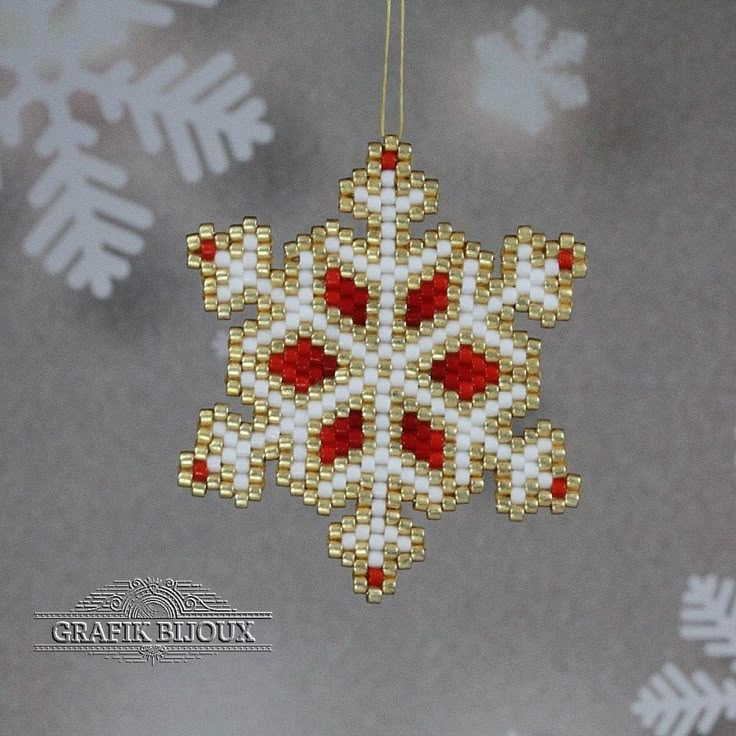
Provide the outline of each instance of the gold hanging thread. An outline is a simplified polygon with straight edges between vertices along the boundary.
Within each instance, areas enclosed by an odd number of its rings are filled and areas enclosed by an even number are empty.
[[[383,72],[379,127],[382,138],[386,135],[385,127],[387,87],[390,50],[390,41],[392,21],[392,0],[386,0],[386,13]],[[403,131],[404,115],[404,60],[405,38],[405,0],[400,0],[400,25],[399,58],[398,124],[397,135],[400,139]]]

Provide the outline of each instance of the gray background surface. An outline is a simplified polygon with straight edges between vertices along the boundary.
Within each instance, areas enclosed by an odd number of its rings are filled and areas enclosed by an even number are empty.
[[[428,559],[400,577],[398,594],[375,607],[350,592],[350,573],[325,555],[326,521],[270,483],[261,503],[239,512],[215,496],[196,500],[175,485],[178,451],[191,447],[198,409],[224,399],[222,362],[209,345],[220,325],[201,309],[198,276],[185,268],[184,236],[204,220],[225,226],[250,213],[271,224],[279,244],[336,214],[338,180],[363,163],[367,141],[375,140],[383,8],[382,2],[222,2],[215,10],[182,7],[170,29],[135,32],[128,45],[143,68],[176,49],[197,65],[219,47],[231,50],[265,102],[275,140],[257,148],[253,160],[191,185],[181,182],[169,154],[143,154],[126,123],[101,126],[100,155],[124,162],[133,175],[127,191],[157,213],[144,250],[107,302],[76,292],[21,252],[20,242],[36,217],[24,196],[42,166],[33,153],[30,131],[19,148],[3,152],[0,269],[0,405],[2,417],[0,546],[3,596],[0,643],[0,731],[30,736],[95,734],[396,733],[582,736],[644,733],[628,709],[640,685],[669,658],[688,671],[704,666],[701,647],[677,640],[677,608],[689,574],[734,575],[735,435],[733,277],[736,267],[734,196],[736,4],[732,2],[599,2],[538,0],[535,5],[556,29],[575,29],[589,38],[581,73],[591,94],[588,106],[559,114],[535,137],[473,105],[475,34],[506,30],[523,2],[409,2],[405,139],[413,144],[416,165],[440,180],[440,217],[493,249],[521,223],[552,234],[569,229],[589,244],[590,276],[577,284],[573,320],[543,334],[543,399],[538,415],[566,429],[571,467],[585,479],[581,508],[556,519],[545,513],[516,526],[493,511],[491,479],[484,495],[427,528]],[[33,654],[33,610],[63,609],[110,580],[152,575],[201,581],[237,607],[273,611],[271,655],[223,656],[184,665],[149,667],[117,664],[91,656]],[[713,661],[708,668],[716,680],[727,675],[727,662]],[[30,110],[26,130],[33,131],[44,113]],[[733,724],[722,723],[712,733],[732,733]],[[94,122],[94,105],[82,110]]]

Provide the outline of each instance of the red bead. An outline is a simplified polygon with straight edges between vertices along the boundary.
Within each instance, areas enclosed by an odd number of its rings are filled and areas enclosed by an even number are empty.
[[[216,252],[216,247],[214,239],[205,239],[200,241],[200,255],[202,259],[206,261],[210,261],[214,260]]]
[[[325,354],[323,347],[312,344],[310,338],[299,338],[296,345],[287,345],[282,353],[272,353],[269,359],[269,371],[273,374],[280,375],[284,383],[294,385],[298,393],[306,393],[310,386],[319,384],[326,378],[333,378],[337,369],[337,356]]]
[[[356,287],[353,280],[342,276],[338,268],[332,268],[327,270],[325,278],[325,299],[328,306],[337,307],[344,316],[351,317],[354,323],[360,325],[365,325],[367,319],[368,287]]]
[[[443,360],[437,360],[433,361],[430,371],[432,379],[443,384],[446,390],[457,392],[461,400],[468,401],[472,399],[473,395],[484,391],[489,384],[497,385],[499,380],[499,372],[498,363],[486,360],[483,354],[474,352],[470,345],[465,344],[461,346],[459,351],[455,353],[448,353]]]
[[[558,499],[564,499],[566,495],[567,491],[567,482],[566,478],[562,477],[554,477],[552,483],[551,492],[553,498]]]
[[[416,412],[410,412],[405,414],[402,420],[402,436],[401,440],[403,449],[414,454],[417,460],[427,461],[433,469],[441,468],[443,463],[444,435],[443,430],[432,430],[430,421],[418,420]]]
[[[390,151],[384,150],[381,156],[381,168],[389,170],[395,170],[398,160],[398,155],[397,151]]]
[[[561,249],[558,254],[558,260],[559,266],[561,270],[571,270],[574,262],[574,258],[572,250],[568,249]]]
[[[410,290],[407,295],[406,325],[410,327],[419,327],[422,321],[432,319],[437,312],[445,311],[448,305],[447,291],[449,282],[448,274],[443,273],[436,273],[431,281],[422,281],[419,288]]]
[[[364,439],[363,428],[363,418],[361,410],[350,410],[348,417],[338,417],[332,425],[323,425],[320,431],[320,457],[323,463],[333,463],[336,457],[346,457],[351,449],[362,449]]]
[[[384,575],[382,568],[374,567],[368,567],[367,578],[368,586],[372,588],[381,588],[383,583]]]
[[[204,460],[195,460],[193,464],[192,473],[193,481],[206,482],[208,475],[208,471],[207,462]]]

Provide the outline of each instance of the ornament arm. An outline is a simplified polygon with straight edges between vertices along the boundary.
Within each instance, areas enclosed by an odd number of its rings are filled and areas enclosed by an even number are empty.
[[[514,310],[527,313],[530,319],[539,320],[543,327],[553,327],[557,320],[568,320],[571,314],[573,299],[573,279],[585,276],[587,270],[586,247],[584,243],[577,242],[571,233],[562,233],[557,240],[547,240],[544,234],[534,232],[530,226],[518,227],[517,235],[505,237],[501,252],[499,277],[491,279],[491,297],[489,305],[491,310],[500,314],[507,312],[509,320]]]
[[[196,232],[187,237],[187,267],[199,270],[202,281],[202,297],[205,311],[216,311],[218,319],[229,319],[232,312],[243,312],[247,304],[257,304],[259,313],[271,313],[273,317],[283,306],[284,297],[283,293],[284,271],[273,269],[271,228],[258,224],[255,218],[245,217],[241,225],[232,225],[227,232],[217,232],[212,224],[202,224]]]

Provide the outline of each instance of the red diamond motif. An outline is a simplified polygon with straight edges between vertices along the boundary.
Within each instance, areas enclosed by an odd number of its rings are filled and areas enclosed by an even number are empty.
[[[436,273],[431,281],[422,281],[419,288],[410,290],[407,295],[406,323],[410,327],[419,327],[422,321],[431,320],[437,312],[442,312],[446,310],[448,305],[448,298],[447,294],[449,279],[447,273]]]
[[[332,425],[323,425],[320,432],[320,456],[323,463],[333,463],[336,457],[346,457],[351,449],[360,449],[363,445],[363,418],[361,410],[350,410],[348,417],[338,417]]]
[[[432,469],[441,469],[443,464],[444,434],[442,430],[432,430],[430,421],[419,420],[416,412],[406,412],[402,420],[402,447],[409,452],[413,453],[417,459],[428,462]]]
[[[367,316],[368,292],[367,287],[356,287],[353,279],[342,276],[338,268],[332,268],[327,270],[325,278],[325,299],[328,306],[337,307],[343,315],[351,317],[354,323],[358,325],[365,325]]]
[[[287,345],[282,353],[273,353],[269,359],[269,369],[272,374],[280,375],[284,383],[294,385],[298,393],[306,393],[310,386],[321,383],[324,379],[334,377],[337,369],[337,358],[333,355],[326,354],[323,347],[313,344],[309,338],[299,338],[296,345]]]
[[[475,353],[470,345],[462,345],[459,351],[454,353],[447,353],[444,359],[433,361],[431,369],[432,380],[442,383],[447,390],[457,392],[461,400],[467,401],[471,400],[474,394],[484,391],[489,384],[497,385],[499,381],[499,367],[497,362],[487,361],[482,353]]]

